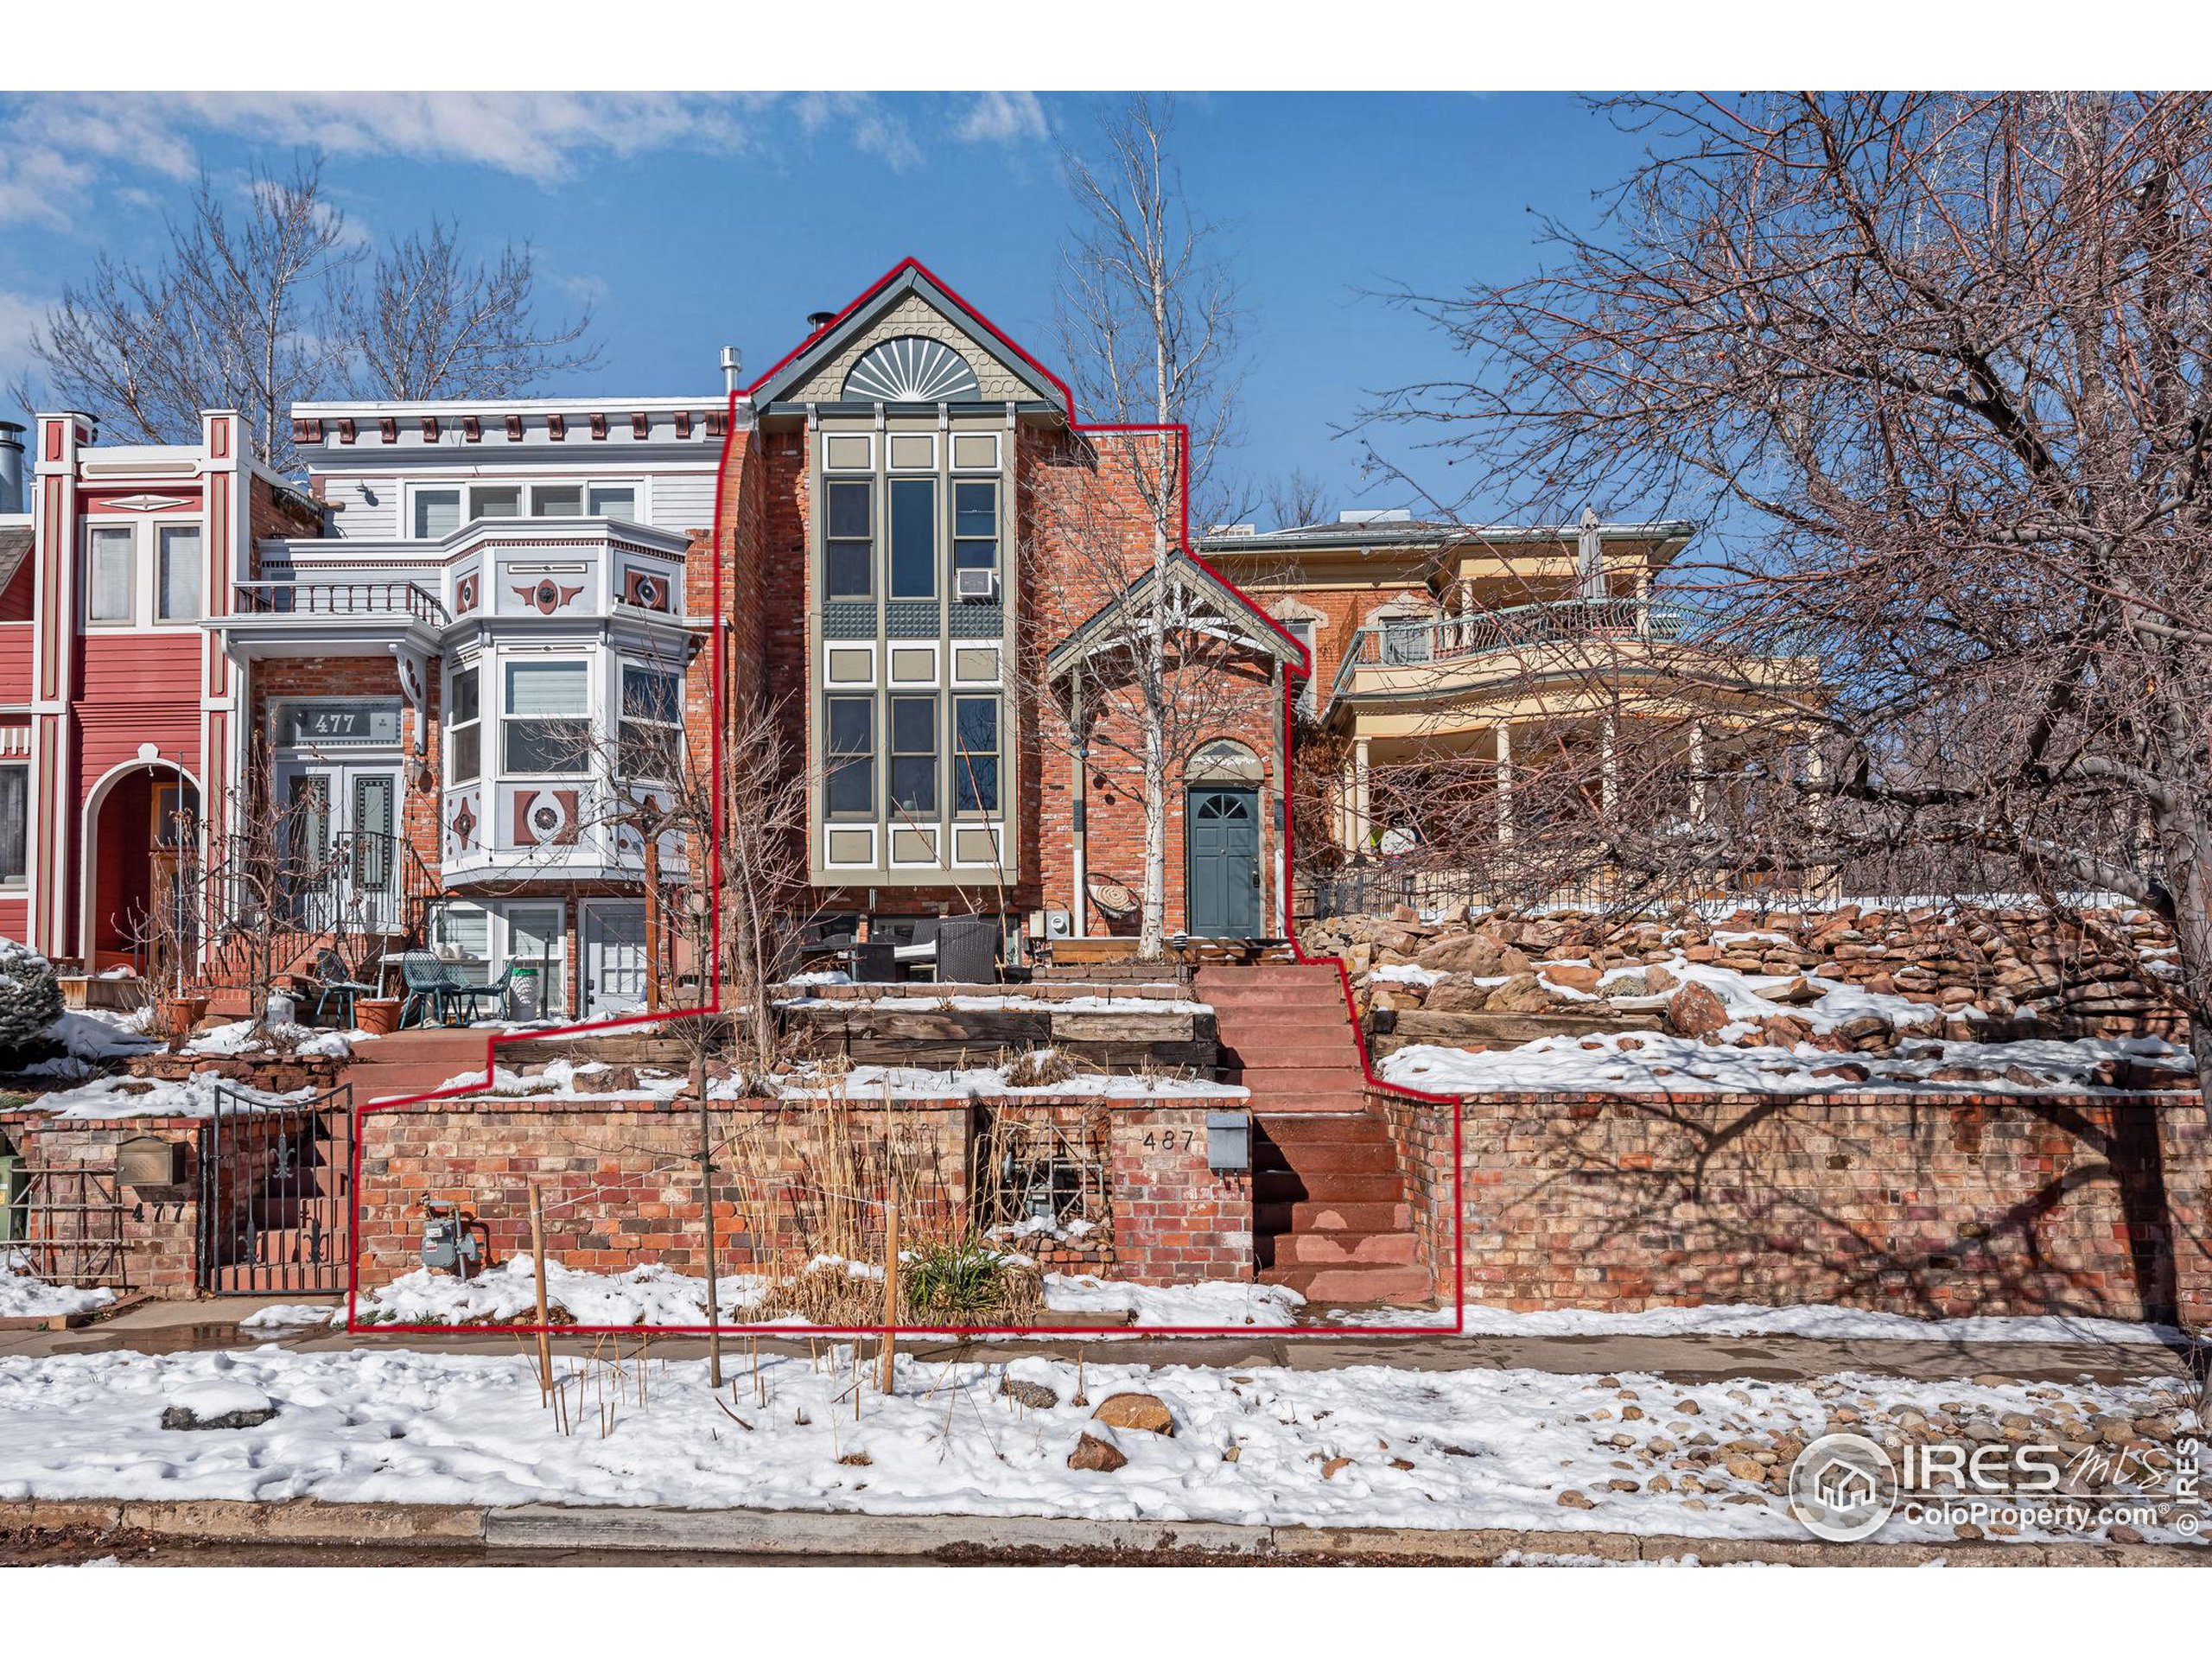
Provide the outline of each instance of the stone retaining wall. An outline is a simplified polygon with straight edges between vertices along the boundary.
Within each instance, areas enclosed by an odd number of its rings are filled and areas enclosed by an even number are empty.
[[[1925,1317],[2053,1313],[2212,1325],[2212,1255],[2204,1190],[2212,1141],[2195,1095],[1880,1095],[1819,1096],[1526,1094],[1471,1099],[1461,1108],[1465,1288],[1469,1306],[1631,1310],[1709,1302],[1833,1303]],[[1452,1108],[1375,1094],[1399,1147],[1418,1228],[1441,1295],[1452,1294]]]

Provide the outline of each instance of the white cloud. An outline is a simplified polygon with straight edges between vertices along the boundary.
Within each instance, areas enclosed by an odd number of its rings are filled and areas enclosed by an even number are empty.
[[[1046,140],[1051,131],[1041,104],[1033,92],[990,92],[979,94],[976,102],[956,128],[956,136],[967,142],[1014,144]]]
[[[42,324],[48,302],[19,292],[0,289],[0,418],[10,418],[4,406],[4,388],[19,373],[30,367],[29,341],[33,330]]]

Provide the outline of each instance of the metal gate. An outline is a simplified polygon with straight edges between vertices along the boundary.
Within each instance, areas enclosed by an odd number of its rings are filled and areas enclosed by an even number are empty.
[[[342,1084],[312,1100],[273,1108],[225,1086],[216,1089],[213,1116],[201,1135],[200,1287],[208,1294],[332,1293],[345,1289],[350,1250],[353,1135],[351,1084]]]
[[[113,1172],[77,1166],[17,1166],[14,1168],[7,1200],[11,1215],[0,1243],[0,1258],[16,1253],[29,1258],[28,1271],[49,1282],[82,1287],[128,1288],[127,1258],[124,1237],[124,1218],[131,1206],[122,1200]]]

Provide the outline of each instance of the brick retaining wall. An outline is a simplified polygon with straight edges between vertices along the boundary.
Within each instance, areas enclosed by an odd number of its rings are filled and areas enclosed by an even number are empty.
[[[1928,1317],[2058,1313],[2204,1325],[2212,1321],[2212,1259],[2203,1191],[2211,1140],[2195,1095],[1854,1095],[1815,1097],[1526,1094],[1471,1099],[1462,1107],[1465,1294],[1470,1306],[1631,1310],[1705,1302],[1835,1303]],[[1452,1109],[1376,1093],[1408,1177],[1415,1222],[1441,1294],[1451,1294]]]
[[[97,1121],[61,1120],[35,1112],[0,1115],[0,1134],[26,1166],[90,1171],[128,1207],[121,1215],[118,1274],[101,1281],[164,1298],[185,1298],[197,1294],[200,1207],[199,1192],[201,1121],[177,1116]],[[112,1183],[118,1147],[141,1135],[183,1143],[182,1180],[172,1185],[136,1188]],[[90,1224],[96,1237],[110,1237],[107,1221],[53,1214],[29,1217],[35,1235],[57,1239]],[[59,1190],[65,1203],[77,1203],[79,1183],[69,1177]],[[43,1257],[34,1252],[34,1268],[46,1266]]]
[[[614,1272],[655,1262],[693,1275],[703,1272],[696,1103],[550,1098],[432,1104],[369,1112],[360,1117],[359,1280],[370,1289],[416,1266],[424,1198],[464,1203],[485,1222],[493,1262],[529,1249],[528,1186],[542,1185],[550,1253],[575,1268]],[[1251,1276],[1251,1189],[1247,1175],[1214,1176],[1206,1167],[1205,1116],[1237,1100],[1201,1099],[1081,1101],[898,1100],[888,1113],[888,1139],[901,1173],[902,1236],[910,1241],[957,1233],[966,1225],[984,1109],[1020,1116],[1096,1114],[1104,1121],[1109,1218],[1071,1253],[1021,1248],[1052,1265],[1091,1268],[1137,1282],[1174,1283]],[[721,1270],[799,1264],[824,1243],[821,1192],[838,1187],[848,1166],[833,1149],[841,1137],[862,1161],[861,1191],[880,1194],[884,1110],[858,1101],[834,1114],[817,1102],[717,1102],[715,1213]],[[878,1232],[862,1248],[880,1249]]]

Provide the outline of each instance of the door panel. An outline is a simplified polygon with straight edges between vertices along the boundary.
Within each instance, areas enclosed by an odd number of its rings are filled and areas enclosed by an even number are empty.
[[[1186,909],[1188,931],[1196,938],[1251,938],[1261,931],[1258,811],[1257,792],[1252,789],[1192,787],[1187,801],[1185,823],[1187,850]]]
[[[642,1008],[645,999],[645,912],[644,905],[592,905],[586,909],[586,1012],[588,1016],[601,1017]]]

